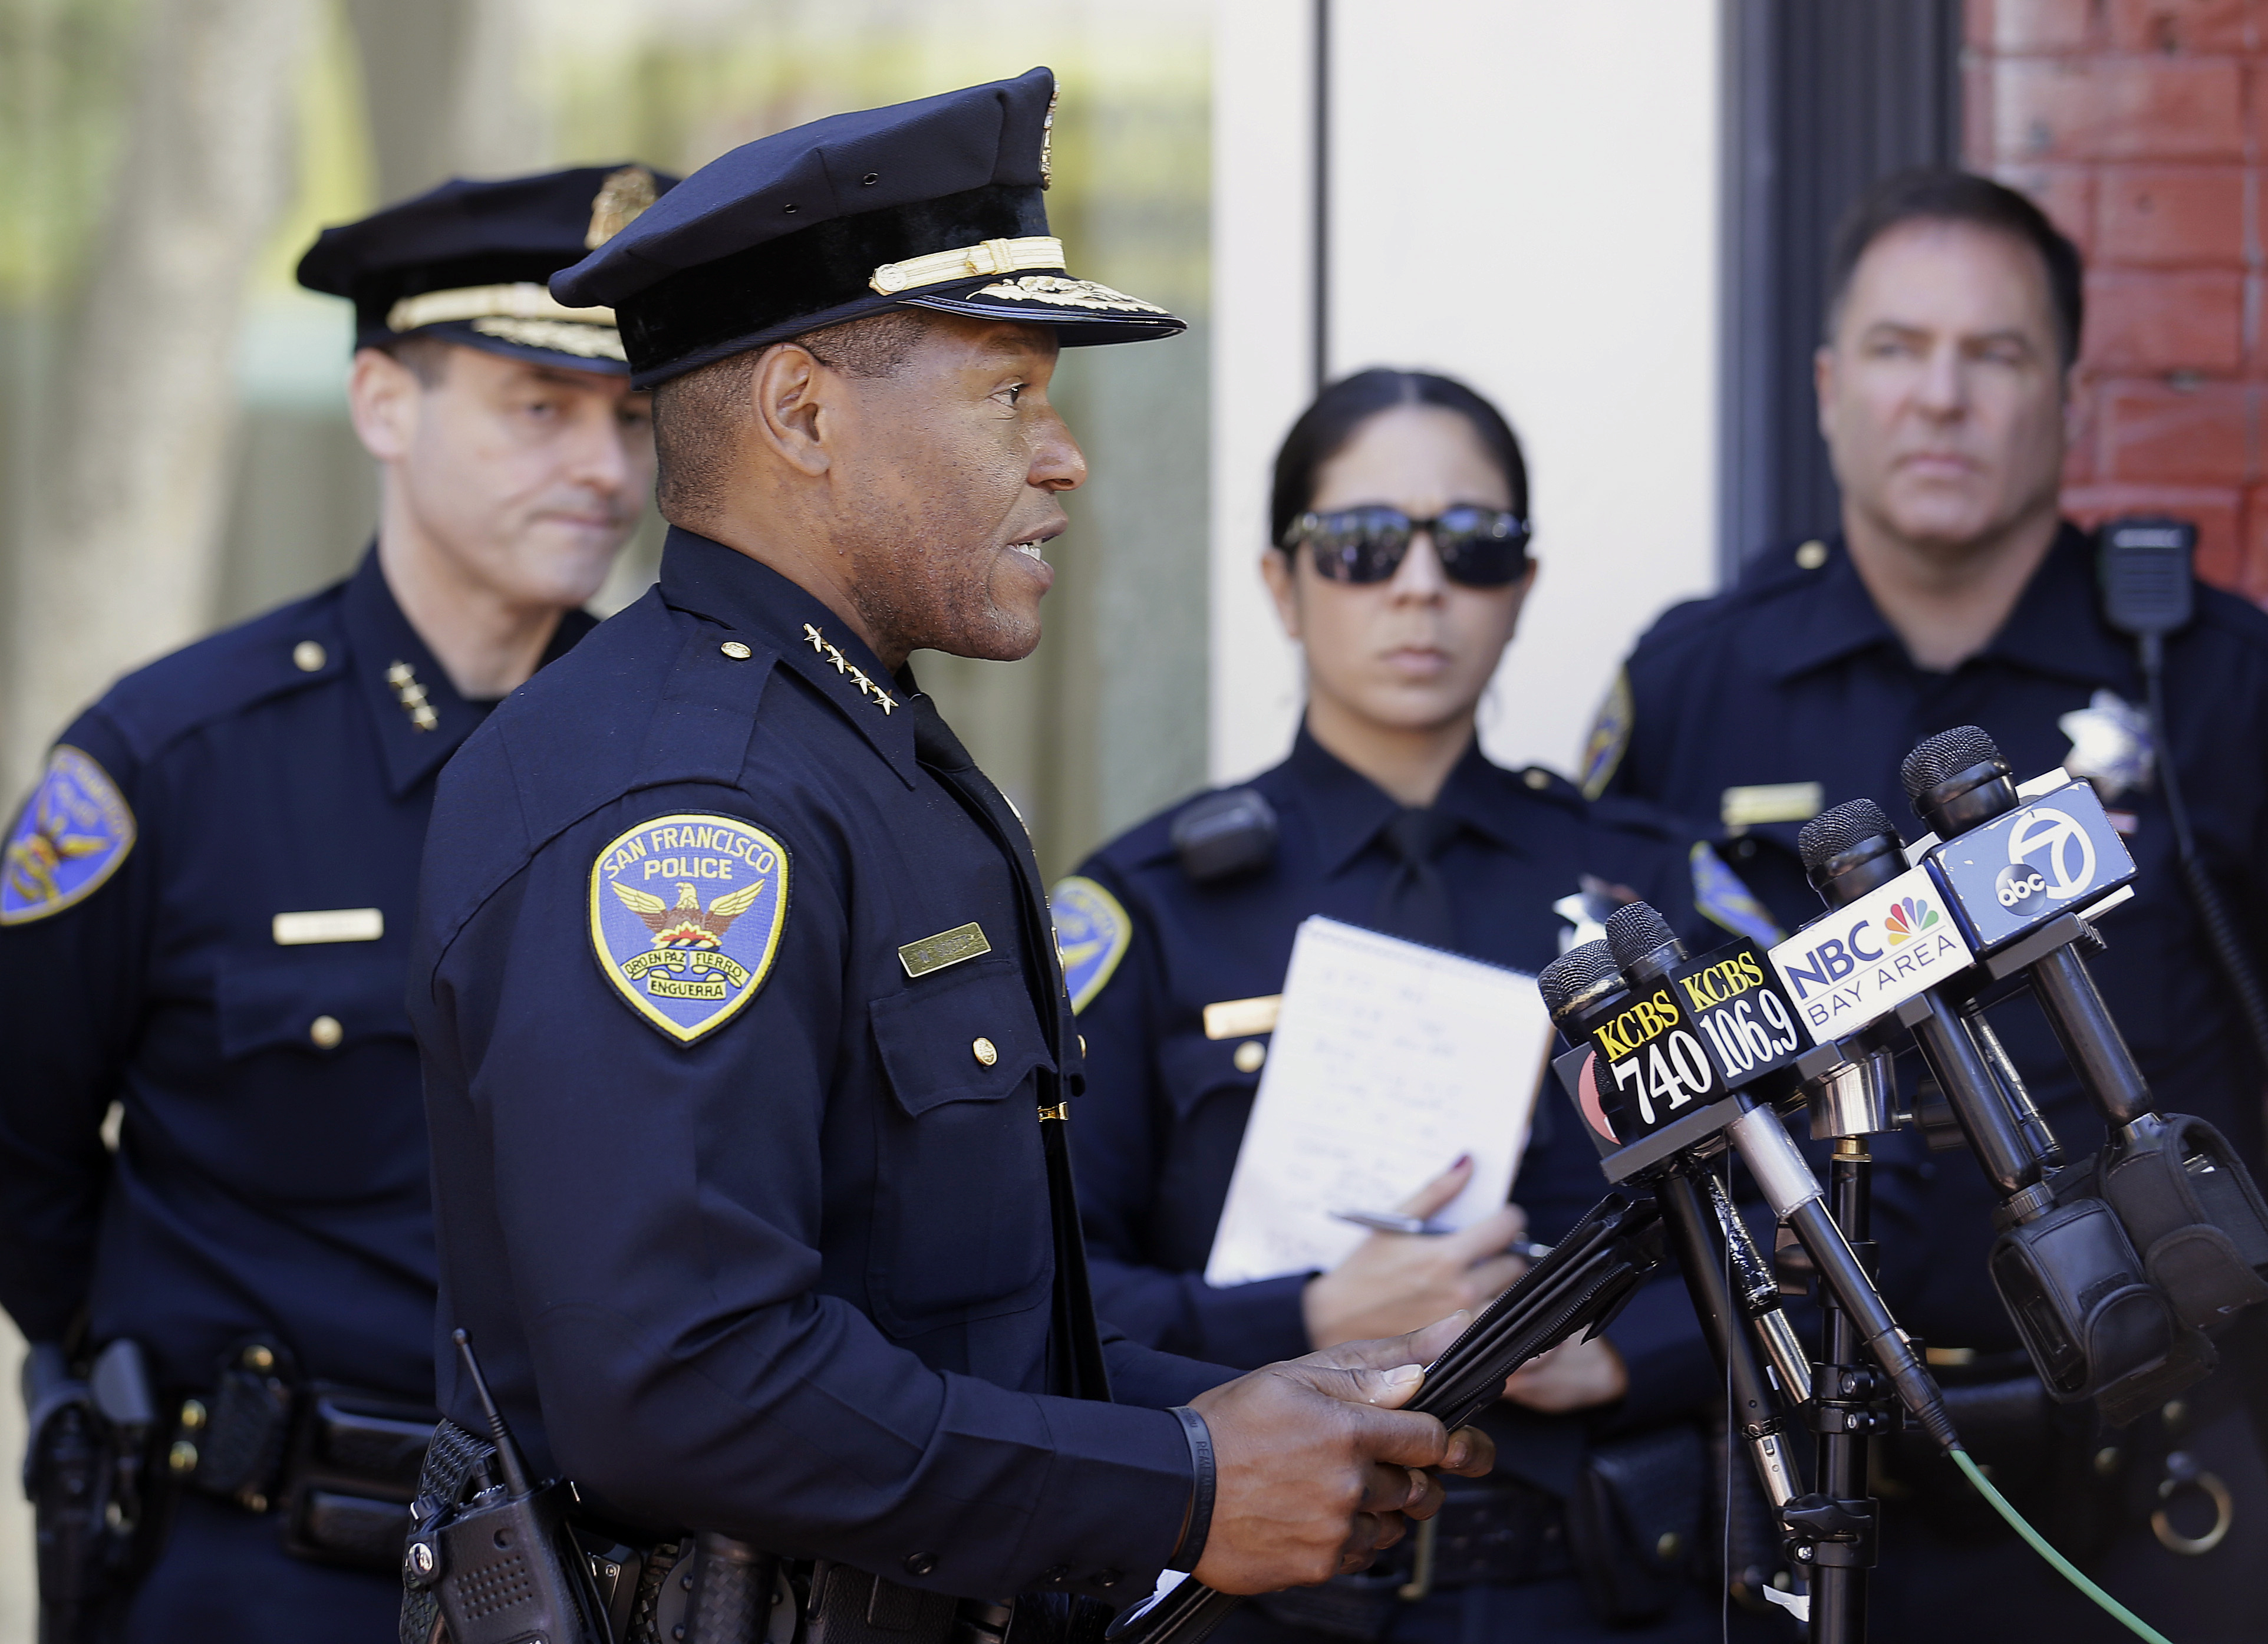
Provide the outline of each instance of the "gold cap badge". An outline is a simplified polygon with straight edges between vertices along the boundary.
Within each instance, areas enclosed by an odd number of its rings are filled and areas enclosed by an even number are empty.
[[[624,229],[655,202],[659,195],[653,173],[644,166],[633,165],[620,168],[608,175],[593,203],[592,215],[585,240],[586,248],[594,250]]]

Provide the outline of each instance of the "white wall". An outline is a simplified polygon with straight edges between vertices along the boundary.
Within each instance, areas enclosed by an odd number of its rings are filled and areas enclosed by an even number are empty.
[[[1573,770],[1589,720],[1624,652],[1660,608],[1713,585],[1718,252],[1719,7],[1698,0],[1333,0],[1331,373],[1381,363],[1438,369],[1464,378],[1505,409],[1528,454],[1542,576],[1482,718],[1485,747],[1499,761]],[[1281,758],[1297,719],[1298,668],[1258,584],[1269,461],[1310,392],[1310,18],[1307,0],[1222,0],[1216,33],[1211,770],[1234,781]]]

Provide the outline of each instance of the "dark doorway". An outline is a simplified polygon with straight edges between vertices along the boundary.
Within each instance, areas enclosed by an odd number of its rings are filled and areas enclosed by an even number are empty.
[[[1908,165],[1955,163],[1961,152],[1960,70],[1962,0],[1727,0],[1722,471],[1719,549],[1723,578],[1729,585],[1749,557],[1770,547],[1834,530],[1840,505],[1815,420],[1811,362],[1822,328],[1822,276],[1830,234],[1845,205],[1876,178]]]

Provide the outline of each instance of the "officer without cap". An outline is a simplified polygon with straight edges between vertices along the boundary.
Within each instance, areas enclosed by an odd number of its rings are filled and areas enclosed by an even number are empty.
[[[1378,367],[1330,384],[1293,424],[1276,460],[1265,571],[1285,630],[1300,647],[1307,699],[1289,758],[1242,787],[1188,800],[1104,845],[1053,896],[1091,1078],[1076,1156],[1098,1306],[1119,1328],[1148,1345],[1248,1367],[1486,1302],[1523,1271],[1506,1246],[1521,1234],[1557,1243],[1605,1191],[1596,1152],[1556,1087],[1541,1091],[1506,1205],[1451,1233],[1374,1231],[1333,1267],[1222,1286],[1205,1275],[1264,1069],[1292,948],[1305,920],[1325,916],[1532,975],[1624,903],[1642,896],[1676,922],[1697,954],[1768,930],[1771,919],[1705,844],[1627,800],[1590,804],[1554,772],[1499,767],[1478,746],[1477,712],[1533,586],[1527,461],[1510,426],[1490,402],[1452,378]],[[1712,1508],[1705,1428],[1725,1396],[1683,1285],[1664,1274],[1599,1331],[1526,1365],[1477,1422],[1498,1440],[1493,1477],[1448,1489],[1440,1515],[1366,1574],[1258,1601],[1224,1623],[1216,1644],[1419,1643],[1467,1636],[1717,1641],[1728,1626],[1716,1589],[1689,1578],[1720,1564],[1699,1528]],[[1396,1205],[1355,1206],[1429,1218],[1458,1198],[1473,1176],[1468,1157]],[[1770,1578],[1742,1546],[1733,1579],[1744,1587]],[[1778,1633],[1740,1611],[1730,1626]]]
[[[402,1001],[419,858],[438,771],[495,703],[593,625],[583,612],[642,510],[652,466],[645,394],[633,389],[610,314],[555,303],[542,283],[643,209],[668,181],[634,166],[446,186],[320,237],[298,269],[303,284],[354,302],[353,424],[383,474],[377,542],[349,579],[189,647],[122,679],[65,732],[6,840],[0,892],[0,1297],[33,1345],[39,1392],[30,1482],[41,1508],[46,1636],[166,1640],[381,1640],[394,1636],[401,1539],[431,1406],[435,1268],[419,1073]],[[90,1433],[115,1450],[92,1500],[118,1521],[67,1548],[71,1441]],[[77,1401],[87,1365],[105,1409],[127,1415],[135,1353],[146,1366],[146,1419],[113,1430]],[[111,1105],[122,1110],[115,1154],[100,1139]]]
[[[1356,1567],[1439,1500],[1427,1467],[1485,1471],[1487,1441],[1394,1409],[1445,1333],[1353,1345],[1250,1376],[1140,1348],[1098,1328],[1089,1306],[1064,1138],[1084,1076],[1029,840],[907,668],[914,648],[1012,660],[1033,648],[1061,505],[1086,463],[1047,395],[1058,346],[1169,336],[1182,324],[1154,306],[1070,275],[1043,211],[1053,76],[1038,69],[1017,79],[823,121],[751,144],[711,163],[552,288],[563,302],[616,310],[637,386],[655,387],[661,508],[672,523],[658,587],[492,717],[446,775],[428,849],[411,1006],[426,1063],[443,1270],[442,1323],[466,1329],[534,1471],[571,1478],[587,1512],[654,1560],[692,1531],[828,1567],[810,1602],[905,1619],[909,1644],[945,1634],[955,1605],[1036,1591],[1130,1603],[1170,1566],[1233,1593],[1273,1589]],[[484,1427],[475,1389],[447,1356],[432,1487],[460,1432]]]
[[[1922,737],[1964,723],[1989,732],[2021,780],[2059,764],[2095,782],[2139,866],[2135,901],[2104,919],[2108,951],[2088,962],[2139,1062],[2167,1106],[2208,1119],[2261,1168],[2260,1068],[2183,879],[2161,770],[2177,771],[2207,863],[2258,959],[2268,800],[2259,737],[2268,717],[2268,618],[2240,599],[2198,586],[2194,622],[2165,642],[2164,689],[2171,745],[2152,746],[2134,644],[2105,621],[2091,541],[2058,510],[2070,380],[2081,332],[2080,254],[2022,195],[1974,175],[1925,172],[1889,178],[1852,209],[1831,257],[1828,333],[1817,357],[1820,417],[1843,497],[1839,534],[1764,555],[1727,594],[1671,609],[1639,643],[1594,737],[1590,786],[1666,802],[1743,829],[1734,865],[1789,929],[1820,913],[1794,849],[1800,824],[1822,807],[1863,796],[1911,820],[1898,764]],[[2124,1430],[2097,1427],[2091,1406],[2050,1405],[1988,1279],[1992,1195],[1970,1160],[1940,1155],[1928,1169],[1926,1284],[1890,1299],[1952,1390],[1964,1439],[2028,1515],[2112,1592],[2174,1637],[2255,1636],[2268,1534],[2268,1489],[2242,1394],[2264,1384],[2250,1315],[2218,1338],[2224,1367],[2214,1378]],[[1875,1638],[1898,1641],[1938,1635],[2124,1637],[2013,1537],[1943,1463],[1906,1449],[1885,1492],[1884,1577],[1872,1585]],[[1992,1012],[1992,1021],[2070,1158],[2091,1154],[2103,1132],[2037,1009],[2021,998]],[[1875,1142],[1885,1157],[1911,1136]]]

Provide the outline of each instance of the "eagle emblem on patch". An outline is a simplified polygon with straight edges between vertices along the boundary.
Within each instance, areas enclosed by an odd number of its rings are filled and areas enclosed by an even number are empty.
[[[1049,901],[1059,953],[1074,1014],[1083,1010],[1114,975],[1130,942],[1132,923],[1123,907],[1107,888],[1091,879],[1073,875],[1055,885]]]
[[[593,863],[590,891],[590,933],[599,966],[622,998],[647,1022],[675,1042],[688,1045],[713,1032],[745,1007],[764,983],[776,957],[787,910],[789,860],[784,846],[766,832],[740,819],[711,814],[682,814],[653,818],[622,833],[603,848]]]
[[[97,890],[127,859],[136,837],[135,819],[122,793],[97,761],[77,748],[59,743],[52,752],[41,779],[10,832],[0,863],[0,925],[29,923],[72,906]]]

